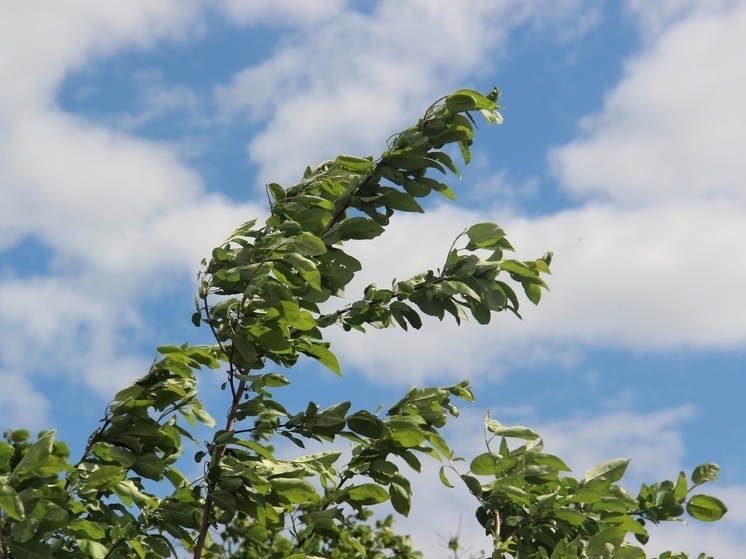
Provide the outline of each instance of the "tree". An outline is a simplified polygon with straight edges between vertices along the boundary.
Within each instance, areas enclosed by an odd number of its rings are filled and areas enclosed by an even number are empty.
[[[370,507],[388,500],[396,513],[408,515],[413,492],[405,472],[420,472],[422,456],[442,461],[440,478],[447,487],[457,478],[476,499],[476,519],[494,539],[493,557],[560,559],[576,557],[626,559],[646,557],[642,549],[624,540],[631,533],[640,543],[647,541],[646,523],[672,520],[685,514],[704,521],[721,519],[727,508],[713,496],[690,494],[695,487],[717,478],[718,466],[706,463],[693,471],[690,485],[683,471],[675,480],[643,486],[636,498],[618,485],[628,461],[615,459],[591,469],[581,481],[562,474],[569,469],[559,457],[543,453],[540,436],[527,426],[505,426],[488,416],[485,421],[486,449],[463,467],[440,432],[448,418],[459,415],[454,400],[474,401],[468,380],[446,387],[413,388],[387,410],[352,410],[348,401],[323,409],[311,401],[304,410],[288,410],[274,395],[292,382],[279,372],[263,372],[270,363],[290,370],[304,354],[340,375],[340,365],[321,332],[334,324],[348,331],[397,325],[404,330],[423,326],[420,314],[489,323],[493,312],[509,311],[520,317],[516,285],[534,305],[539,303],[553,255],[525,262],[505,257],[513,249],[500,226],[490,223],[473,224],[453,242],[441,270],[429,270],[385,288],[369,285],[359,300],[328,310],[362,265],[343,249],[345,240],[378,238],[396,212],[423,212],[418,200],[434,192],[455,199],[451,188],[428,174],[429,170],[461,176],[445,147],[455,145],[468,165],[477,112],[489,123],[500,123],[497,88],[487,95],[462,89],[435,102],[415,125],[389,138],[387,150],[379,158],[344,155],[305,171],[302,181],[288,189],[269,183],[270,216],[262,226],[254,220],[241,224],[202,264],[193,323],[208,327],[216,342],[208,346],[163,346],[147,374],[116,394],[78,461],[71,461],[66,445],[55,440],[55,431],[43,432],[33,443],[27,431],[8,431],[0,448],[0,553],[4,559],[67,557],[105,559],[169,557],[186,551],[195,558],[418,557],[407,538],[392,532],[392,516],[372,521]],[[215,422],[198,399],[196,373],[203,368],[222,370],[228,420],[195,455],[205,474],[190,481],[175,467],[185,451],[184,438],[199,444],[193,433],[198,421],[214,429]],[[329,442],[342,438],[353,442],[351,456],[332,450],[280,460],[272,445],[283,439],[303,448],[306,440]],[[173,490],[156,485],[168,479]]]

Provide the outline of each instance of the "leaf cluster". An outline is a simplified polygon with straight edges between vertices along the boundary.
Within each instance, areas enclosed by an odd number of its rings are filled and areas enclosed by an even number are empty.
[[[675,481],[666,481],[642,486],[636,497],[616,483],[623,477],[629,463],[629,459],[613,459],[589,469],[581,480],[563,474],[570,470],[559,457],[543,452],[543,442],[534,430],[523,426],[504,426],[487,414],[485,425],[487,451],[472,459],[468,472],[458,475],[479,502],[476,514],[477,519],[494,541],[493,559],[514,558],[568,559],[582,557],[590,559],[642,559],[648,556],[642,548],[628,542],[631,536],[644,545],[649,539],[646,524],[677,520],[686,513],[693,519],[708,522],[719,520],[728,510],[718,498],[703,494],[690,495],[694,489],[705,483],[717,480],[718,466],[711,463],[699,465],[691,474],[691,488],[683,471]],[[688,554],[665,552],[660,559],[686,559]],[[454,463],[441,469],[441,479],[445,485],[451,485],[445,474],[447,467],[456,470]],[[509,439],[526,441],[512,449]],[[495,450],[489,448],[497,440],[500,447]]]

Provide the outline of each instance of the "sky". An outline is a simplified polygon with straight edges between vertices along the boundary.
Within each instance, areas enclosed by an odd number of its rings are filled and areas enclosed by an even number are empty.
[[[458,88],[502,89],[503,125],[479,128],[471,164],[453,185],[458,201],[430,200],[425,214],[396,216],[383,238],[347,245],[365,268],[347,291],[352,297],[371,281],[382,285],[440,265],[454,237],[474,222],[493,221],[504,227],[520,259],[533,259],[554,251],[550,289],[536,308],[523,300],[523,321],[501,314],[487,326],[428,321],[421,331],[328,332],[345,374],[342,380],[308,362],[291,374],[292,385],[275,396],[301,408],[309,398],[325,406],[349,398],[357,408],[393,404],[410,387],[471,380],[478,396],[448,428],[458,454],[469,457],[483,452],[482,423],[487,410],[503,423],[530,425],[543,435],[547,450],[563,457],[579,477],[592,465],[619,456],[632,458],[629,485],[671,478],[709,460],[722,466],[721,481],[710,489],[731,509],[721,523],[668,526],[652,532],[650,550],[706,551],[720,559],[740,559],[746,546],[746,384],[742,378],[746,363],[746,103],[746,0],[500,0],[382,0],[366,2],[347,0],[132,0],[125,2],[62,0],[52,3],[0,3],[0,374],[0,428],[59,429],[59,436],[79,453],[113,393],[146,372],[159,344],[208,343],[207,333],[190,325],[199,262],[241,222],[267,215],[264,183],[295,184],[305,168],[340,154],[380,154],[389,135],[414,123],[434,100]],[[485,546],[467,491],[440,487],[436,464],[413,482],[415,493],[411,516],[397,523],[429,557],[446,557],[445,541],[457,531],[473,552]],[[217,418],[223,415],[222,377],[213,372],[200,377],[204,398]]]

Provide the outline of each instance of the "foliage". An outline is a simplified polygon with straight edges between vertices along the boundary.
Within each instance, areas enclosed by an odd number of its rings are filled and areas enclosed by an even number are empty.
[[[424,455],[442,461],[441,480],[449,487],[448,471],[453,470],[478,501],[477,519],[495,541],[493,557],[637,559],[645,553],[624,540],[629,533],[642,542],[647,540],[646,524],[678,518],[685,513],[707,522],[721,518],[726,507],[714,497],[689,494],[693,488],[716,478],[717,466],[708,463],[695,470],[690,488],[686,477],[642,487],[636,498],[617,485],[628,463],[617,459],[591,469],[581,481],[560,475],[568,469],[559,458],[543,453],[539,436],[527,427],[506,427],[487,417],[487,451],[473,458],[467,473],[458,473],[458,461],[440,432],[450,417],[459,415],[454,400],[474,401],[468,381],[445,387],[414,388],[386,411],[352,410],[348,401],[323,409],[311,401],[303,410],[288,410],[274,395],[292,382],[283,373],[263,371],[268,364],[291,369],[304,354],[341,375],[340,365],[321,332],[334,324],[348,331],[395,326],[420,329],[423,315],[489,323],[492,313],[507,310],[520,317],[516,286],[536,305],[540,300],[552,254],[528,262],[504,257],[513,248],[497,224],[473,224],[453,243],[440,270],[429,270],[385,287],[367,286],[360,300],[329,310],[362,265],[343,248],[346,241],[377,238],[396,212],[423,212],[419,200],[434,192],[454,199],[451,188],[428,173],[461,175],[446,147],[453,144],[468,165],[475,126],[473,115],[480,112],[489,123],[500,123],[497,89],[485,96],[470,90],[460,90],[434,103],[417,124],[390,138],[387,149],[378,159],[343,155],[306,171],[301,182],[287,189],[269,183],[270,216],[262,226],[252,220],[238,227],[202,264],[193,323],[207,326],[215,338],[214,346],[164,346],[147,374],[115,395],[80,459],[71,462],[67,447],[56,441],[54,431],[44,432],[32,443],[26,431],[9,431],[0,447],[0,557],[20,559],[77,558],[109,559],[169,557],[186,551],[195,558],[420,557],[406,537],[393,533],[391,516],[373,521],[370,508],[385,501],[402,516],[410,512],[412,493],[407,471],[419,472]],[[196,425],[217,426],[197,397],[196,372],[204,368],[222,371],[227,401],[226,422],[196,454],[204,475],[190,481],[177,468],[187,438],[199,446],[193,432]],[[306,441],[351,441],[351,455],[331,450],[280,460],[271,443],[285,439],[303,449]],[[511,450],[508,440],[527,441]]]

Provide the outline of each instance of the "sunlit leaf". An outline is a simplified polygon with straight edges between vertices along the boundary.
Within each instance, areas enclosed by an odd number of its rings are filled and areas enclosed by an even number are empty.
[[[715,497],[707,495],[693,495],[686,504],[686,510],[689,515],[698,520],[706,522],[711,522],[719,520],[725,515],[728,509],[724,503]]]

